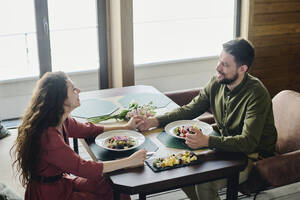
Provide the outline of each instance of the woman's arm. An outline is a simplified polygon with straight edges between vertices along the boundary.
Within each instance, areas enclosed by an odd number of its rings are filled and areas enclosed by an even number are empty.
[[[129,130],[127,129],[131,130],[136,128],[142,123],[144,122],[139,118],[135,117],[132,117],[126,124],[118,125],[108,126],[104,126],[104,131],[119,130]]]
[[[118,160],[103,162],[87,161],[83,160],[80,156],[73,151],[70,146],[65,143],[63,138],[57,130],[49,130],[46,137],[46,133],[42,138],[41,144],[43,148],[41,159],[52,165],[60,169],[64,172],[71,173],[78,176],[88,178],[96,178],[104,173],[110,172],[116,170],[124,168],[139,166],[143,164],[146,158],[146,150],[142,149],[134,153],[130,157]]]
[[[121,169],[125,168],[132,167],[142,166],[146,158],[146,151],[145,149],[141,149],[133,154],[129,157],[117,160],[103,162],[103,173],[105,173]]]
[[[100,134],[105,131],[118,130],[129,130],[137,128],[142,122],[141,120],[135,117],[132,117],[126,124],[107,126],[108,125],[102,126],[104,125],[89,123],[91,122],[85,123],[81,123],[77,121],[73,118],[68,118],[65,123],[66,127],[67,135],[68,137],[81,138],[96,137]]]

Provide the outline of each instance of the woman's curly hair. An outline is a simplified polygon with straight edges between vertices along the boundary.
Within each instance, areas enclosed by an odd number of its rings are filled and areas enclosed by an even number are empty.
[[[46,72],[37,83],[29,105],[25,113],[21,124],[18,129],[18,135],[14,145],[11,149],[11,153],[14,149],[14,158],[13,167],[16,167],[22,186],[26,186],[29,182],[32,176],[36,173],[36,169],[39,159],[41,136],[48,127],[54,127],[58,126],[64,113],[64,103],[67,98],[67,80],[68,78],[64,72]]]

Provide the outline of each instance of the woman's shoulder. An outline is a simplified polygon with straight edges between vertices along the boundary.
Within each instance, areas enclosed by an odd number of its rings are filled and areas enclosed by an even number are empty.
[[[58,128],[54,127],[50,127],[44,131],[41,138],[41,147],[46,149],[50,149],[59,148],[66,145],[65,144],[64,139]]]
[[[68,129],[70,127],[77,126],[83,123],[79,121],[78,121],[72,117],[70,115],[69,118],[68,116],[64,122],[63,121],[64,126]]]

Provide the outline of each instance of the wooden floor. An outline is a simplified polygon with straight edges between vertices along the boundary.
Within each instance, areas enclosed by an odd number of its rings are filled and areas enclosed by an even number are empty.
[[[22,197],[24,193],[24,189],[21,186],[18,181],[13,175],[11,167],[11,159],[9,154],[9,150],[11,147],[16,137],[17,133],[16,129],[10,129],[11,135],[1,140],[0,141],[0,156],[1,160],[0,167],[0,182],[4,183],[14,190],[17,193]],[[263,192],[258,195],[256,199],[259,200],[300,200],[300,182],[286,186]],[[180,189],[175,189],[177,190],[168,191],[161,193],[149,195],[148,194],[147,199],[152,200],[184,200],[188,199],[184,192]],[[92,160],[80,142],[79,143],[79,153],[81,157],[87,160]],[[239,199],[248,200],[253,199],[253,196],[248,197],[239,193]],[[221,200],[225,199],[225,189],[219,192]],[[138,200],[138,195],[132,195],[132,200]],[[72,143],[72,140],[69,141]]]

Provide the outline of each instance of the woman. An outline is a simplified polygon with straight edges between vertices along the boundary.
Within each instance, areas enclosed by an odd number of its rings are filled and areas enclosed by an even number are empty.
[[[94,199],[113,199],[113,194],[112,189],[103,175],[105,173],[123,168],[143,165],[147,152],[143,149],[138,151],[129,157],[114,161],[102,162],[86,161],[80,158],[69,146],[68,137],[82,138],[95,137],[102,132],[117,129],[132,129],[138,126],[137,121],[133,118],[126,124],[122,126],[107,127],[105,126],[97,126],[91,123],[82,124],[69,116],[72,110],[80,105],[79,95],[80,90],[74,86],[71,80],[62,72],[56,72],[52,73],[46,73],[38,82],[34,92],[29,106],[23,118],[23,122],[18,129],[18,136],[14,145],[16,159],[14,163],[17,167],[22,185],[26,187],[25,200],[34,199],[56,200],[65,199],[72,200],[83,199],[87,200]],[[130,199],[129,195],[122,195],[122,199]],[[79,177],[71,178],[68,173],[78,176]]]

